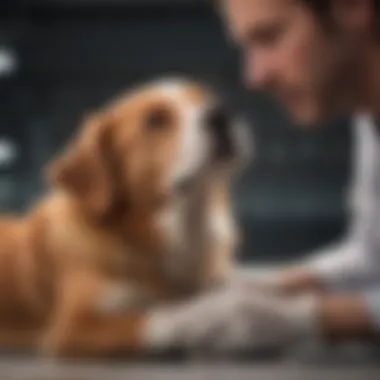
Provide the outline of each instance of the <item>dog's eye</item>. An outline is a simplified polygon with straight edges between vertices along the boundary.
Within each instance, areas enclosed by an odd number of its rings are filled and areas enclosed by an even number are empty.
[[[151,112],[148,116],[145,121],[145,125],[148,130],[152,130],[161,129],[167,127],[170,123],[171,116],[169,111],[167,109],[161,108],[163,109],[157,109]]]

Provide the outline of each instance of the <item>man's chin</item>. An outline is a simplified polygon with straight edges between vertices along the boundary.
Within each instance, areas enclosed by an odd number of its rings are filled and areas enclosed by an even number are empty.
[[[321,113],[315,112],[297,111],[299,112],[295,111],[290,113],[291,117],[298,128],[305,130],[314,130],[318,129],[329,120],[329,116]]]
[[[282,102],[283,105],[289,116],[291,120],[299,129],[304,130],[310,130],[310,131],[318,129],[336,119],[337,115],[335,113],[336,109],[327,105],[321,103],[315,102],[309,102],[305,99],[302,101],[286,102]]]

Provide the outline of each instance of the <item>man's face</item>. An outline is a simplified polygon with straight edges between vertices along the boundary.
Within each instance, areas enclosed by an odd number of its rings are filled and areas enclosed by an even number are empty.
[[[359,90],[360,78],[363,72],[361,68],[362,47],[361,39],[364,35],[358,32],[358,21],[353,19],[353,10],[338,13],[340,18],[342,14],[348,21],[342,25],[326,19],[326,26],[318,19],[316,14],[298,0],[223,0],[221,9],[232,38],[241,50],[243,55],[245,83],[252,89],[263,89],[269,92],[284,105],[295,119],[302,125],[313,125],[324,121],[328,118],[351,111]]]

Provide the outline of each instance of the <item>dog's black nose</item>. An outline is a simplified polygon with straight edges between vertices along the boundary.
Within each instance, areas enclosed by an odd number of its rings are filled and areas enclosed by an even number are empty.
[[[230,157],[233,153],[232,132],[232,117],[224,105],[219,105],[210,110],[207,119],[207,126],[212,134],[215,141],[215,153],[217,157],[222,158],[226,158]]]

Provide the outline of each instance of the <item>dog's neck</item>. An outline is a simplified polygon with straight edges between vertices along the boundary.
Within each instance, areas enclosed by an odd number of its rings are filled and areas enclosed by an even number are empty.
[[[211,183],[202,186],[182,196],[174,197],[171,203],[169,204],[157,215],[156,220],[165,242],[165,249],[163,261],[165,265],[166,272],[179,286],[188,291],[196,290],[204,265],[207,260],[208,245],[210,241],[209,236],[210,227],[209,222],[211,187]]]
[[[207,181],[183,194],[179,194],[168,197],[170,201],[153,210],[126,209],[123,214],[121,207],[117,208],[121,214],[110,221],[110,230],[118,232],[127,250],[140,261],[145,261],[154,267],[156,271],[182,293],[190,293],[198,290],[199,281],[208,258],[210,238],[210,205],[214,183],[209,178]]]

